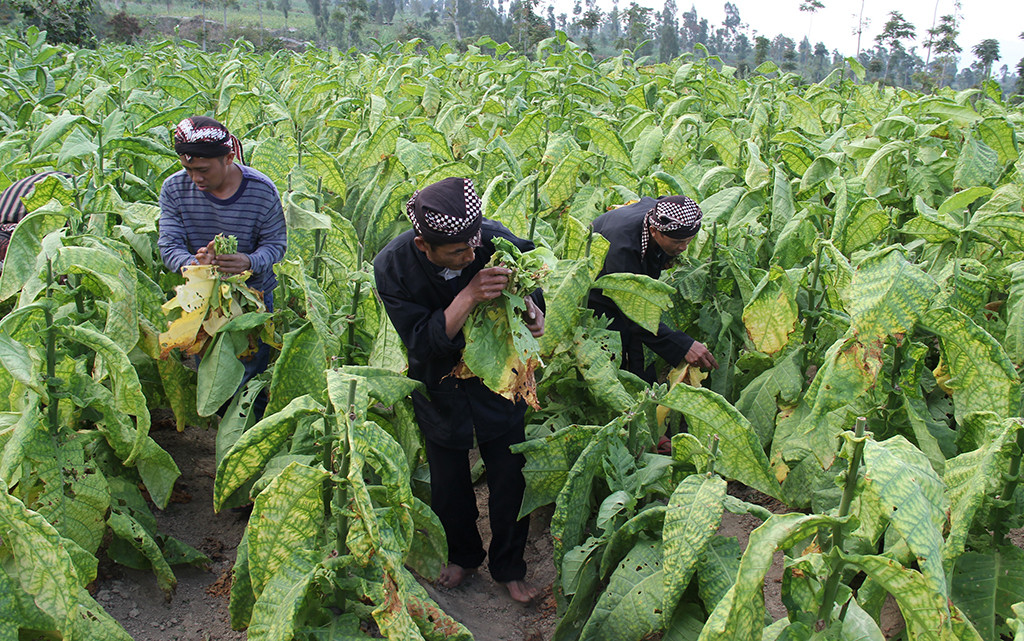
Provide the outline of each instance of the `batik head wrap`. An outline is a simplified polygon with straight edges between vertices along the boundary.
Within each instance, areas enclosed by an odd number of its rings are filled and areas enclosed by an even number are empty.
[[[215,119],[204,116],[193,116],[182,120],[176,127],[174,134],[174,146],[176,154],[180,156],[185,156],[187,161],[191,162],[193,157],[206,158],[214,158],[221,157],[233,152],[237,161],[244,164],[241,142],[233,135],[229,133],[225,126]]]
[[[417,234],[432,245],[440,245],[465,242],[474,247],[479,247],[481,242],[482,204],[474,189],[473,180],[461,178],[447,178],[415,192],[406,205],[406,211]]]
[[[686,196],[670,196],[659,199],[656,205],[645,216],[643,228],[641,235],[641,253],[645,257],[650,237],[650,230],[656,230],[673,239],[685,239],[696,235],[700,228],[703,214],[696,202]]]

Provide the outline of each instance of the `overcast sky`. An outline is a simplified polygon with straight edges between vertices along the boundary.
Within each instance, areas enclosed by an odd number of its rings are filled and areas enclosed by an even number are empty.
[[[826,7],[813,14],[799,11],[800,0],[733,0],[749,33],[773,38],[780,33],[793,39],[798,43],[807,35],[812,44],[822,41],[830,50],[837,49],[844,55],[854,55],[857,50],[857,37],[854,33],[861,8],[861,1],[821,0]],[[968,66],[976,60],[970,50],[984,39],[992,38],[999,41],[1001,58],[992,66],[995,74],[1004,63],[1013,72],[1018,62],[1024,55],[1024,41],[1018,37],[1024,30],[1024,3],[1020,0],[964,0],[961,7],[960,35],[956,41],[961,46],[960,67]],[[938,22],[937,17],[955,12],[954,0],[899,0],[863,0],[863,16],[868,21],[861,38],[861,48],[866,49],[875,45],[874,39],[881,31],[891,11],[899,11],[916,29],[917,38],[906,45],[908,49],[916,45],[922,58],[926,56],[924,43],[927,38],[927,30]],[[724,2],[695,2],[691,0],[675,0],[681,13],[695,6],[699,17],[707,19],[712,26],[719,27],[724,19]],[[556,0],[556,11],[571,13],[572,0]],[[636,0],[640,4],[662,11],[664,0]],[[612,0],[598,0],[598,5],[605,11],[610,10]],[[620,11],[629,6],[630,0],[619,0]]]

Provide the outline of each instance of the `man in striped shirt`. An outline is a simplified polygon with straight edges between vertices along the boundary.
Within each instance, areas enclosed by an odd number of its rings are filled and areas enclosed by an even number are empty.
[[[278,190],[272,181],[262,173],[240,163],[240,145],[221,123],[212,118],[197,116],[184,119],[174,131],[175,149],[184,168],[165,180],[160,194],[159,247],[163,261],[169,269],[176,271],[189,264],[215,264],[223,273],[235,274],[251,269],[247,285],[262,292],[268,310],[273,310],[273,291],[277,282],[272,266],[282,259],[286,250],[287,238],[284,215]],[[217,255],[214,251],[213,240],[218,233],[235,236],[238,241],[238,254]]]
[[[21,199],[29,194],[34,188],[36,184],[51,175],[68,176],[70,175],[62,172],[50,171],[32,175],[14,182],[0,194],[0,269],[1,271],[11,237],[16,226],[27,214],[27,210]]]
[[[246,285],[261,292],[268,311],[273,311],[273,291],[277,282],[272,266],[284,257],[287,243],[286,225],[279,193],[273,182],[264,174],[241,163],[241,146],[220,122],[210,117],[194,116],[183,120],[177,125],[174,135],[175,150],[184,169],[165,179],[161,190],[158,246],[165,265],[174,272],[189,264],[214,264],[224,273],[236,274],[252,270]],[[257,353],[250,361],[243,361],[246,369],[242,384],[265,369],[269,361],[269,347],[262,343]],[[214,237],[219,233],[236,236],[238,243],[237,253],[217,255],[214,250]]]

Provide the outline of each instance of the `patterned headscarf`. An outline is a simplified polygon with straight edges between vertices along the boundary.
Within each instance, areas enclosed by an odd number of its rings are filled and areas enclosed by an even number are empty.
[[[406,211],[417,234],[432,245],[439,245],[464,242],[474,247],[479,247],[481,243],[482,204],[474,189],[473,180],[461,178],[447,178],[415,192],[406,205]]]
[[[191,162],[193,157],[206,158],[213,158],[222,157],[233,151],[238,162],[244,164],[241,142],[233,135],[229,133],[225,126],[215,119],[204,116],[193,116],[182,120],[175,128],[174,137],[175,152],[180,156],[185,156],[187,161]]]
[[[696,235],[700,228],[703,214],[697,203],[688,197],[682,196],[668,196],[659,199],[656,205],[645,215],[643,228],[641,234],[641,254],[645,257],[651,233],[650,229],[657,230],[670,238],[679,239],[689,238]]]

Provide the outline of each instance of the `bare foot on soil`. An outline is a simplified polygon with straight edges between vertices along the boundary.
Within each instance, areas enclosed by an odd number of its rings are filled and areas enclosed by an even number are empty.
[[[454,588],[460,585],[468,576],[474,572],[474,569],[466,569],[456,564],[447,564],[441,571],[439,577],[436,582],[439,586],[447,588]]]
[[[526,604],[531,603],[535,597],[539,594],[538,588],[522,580],[518,580],[504,583],[512,599],[518,602]]]

